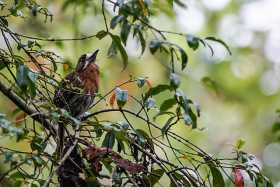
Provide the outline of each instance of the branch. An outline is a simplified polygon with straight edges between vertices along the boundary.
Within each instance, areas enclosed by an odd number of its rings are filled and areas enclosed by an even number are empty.
[[[78,142],[78,139],[76,139],[73,144],[67,151],[64,155],[62,159],[60,160],[57,168],[51,173],[46,181],[43,185],[43,187],[48,187],[50,183],[52,178],[54,175],[59,169],[66,160],[70,155],[76,146]]]
[[[85,40],[90,39],[96,37],[97,34],[93,34],[91,35],[85,36],[78,38],[54,38],[50,37],[48,38],[32,36],[27,35],[18,33],[17,32],[13,32],[4,27],[1,27],[1,28],[3,31],[16,36],[25,38],[30,39],[36,40],[40,41],[49,42],[70,41]]]
[[[39,112],[32,108],[27,105],[16,93],[12,91],[12,89],[7,88],[1,81],[0,83],[0,91],[7,97],[16,105],[23,111],[29,115],[32,119],[42,124],[50,133],[53,137],[56,137],[56,130],[49,120],[47,116],[43,114],[39,111]]]

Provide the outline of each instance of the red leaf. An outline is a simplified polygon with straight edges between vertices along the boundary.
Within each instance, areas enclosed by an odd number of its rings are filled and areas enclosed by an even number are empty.
[[[233,172],[234,179],[235,185],[235,187],[244,187],[244,179],[240,169],[236,169],[236,167]]]
[[[108,148],[100,148],[93,146],[88,147],[87,150],[86,148],[84,152],[88,160],[94,160],[98,158],[101,158],[111,153],[112,153],[112,149]]]
[[[113,156],[112,158],[115,163],[115,164],[129,172],[130,174],[134,174],[145,171],[145,167],[144,166],[140,164],[132,163],[131,161],[124,159],[119,156]]]
[[[27,115],[26,113],[22,112],[16,117],[15,125],[16,123],[16,126],[19,126],[25,119]]]
[[[135,163],[123,158],[117,153],[112,150],[113,149],[107,148],[99,148],[93,145],[84,150],[84,154],[89,162],[91,163],[92,169],[94,172],[99,173],[102,169],[102,164],[99,162],[106,158],[111,158],[114,163],[118,166],[129,172],[130,174],[134,174],[145,171],[146,169],[143,165]]]
[[[145,80],[149,89],[153,88],[152,87],[152,84],[150,80],[147,79]]]
[[[113,93],[110,98],[109,101],[110,106],[113,107],[114,104],[116,99],[116,95],[117,94]]]
[[[150,82],[147,78],[146,81],[146,82],[149,89],[151,89],[153,87],[151,81]]]

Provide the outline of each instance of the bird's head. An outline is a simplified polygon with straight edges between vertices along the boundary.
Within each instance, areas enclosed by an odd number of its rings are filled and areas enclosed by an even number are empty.
[[[98,49],[96,50],[92,53],[84,54],[79,58],[78,63],[76,67],[76,72],[80,73],[88,69],[89,68],[94,68],[98,70],[98,67],[96,63],[95,65],[96,58],[99,50]]]

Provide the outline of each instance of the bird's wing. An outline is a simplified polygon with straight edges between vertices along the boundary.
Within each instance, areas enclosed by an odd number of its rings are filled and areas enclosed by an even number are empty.
[[[66,76],[64,80],[63,79],[61,83],[59,86],[55,91],[54,98],[54,104],[58,107],[63,108],[69,111],[70,111],[68,104],[78,95],[82,94],[81,85],[82,85],[81,80],[79,80],[78,76],[77,76],[73,73],[71,73],[67,76]]]

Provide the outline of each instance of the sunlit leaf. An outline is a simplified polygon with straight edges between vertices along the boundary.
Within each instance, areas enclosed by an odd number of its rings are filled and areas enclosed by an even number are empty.
[[[238,150],[243,149],[241,148],[245,145],[245,141],[242,139],[238,139],[236,143],[235,148]]]
[[[149,89],[149,90],[146,94],[145,98],[146,100],[149,96],[153,96],[158,94],[164,91],[169,90],[171,89],[170,85],[166,85],[162,84],[163,85],[158,85]]]

